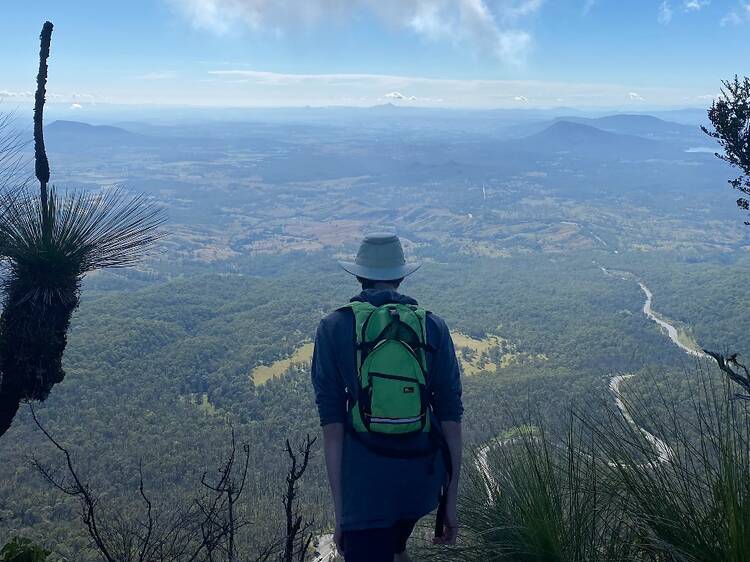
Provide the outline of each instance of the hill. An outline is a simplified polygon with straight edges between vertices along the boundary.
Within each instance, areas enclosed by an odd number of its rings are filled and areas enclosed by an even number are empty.
[[[52,144],[55,151],[67,151],[72,150],[77,146],[84,146],[88,147],[97,145],[113,147],[129,145],[139,145],[149,141],[148,137],[134,133],[122,128],[108,125],[92,125],[84,122],[61,120],[57,120],[45,127],[45,136]]]
[[[592,126],[609,132],[639,136],[654,139],[685,141],[703,135],[698,127],[665,120],[651,115],[635,114],[618,114],[595,118],[589,118],[573,116],[560,117],[558,121],[564,121]]]
[[[628,135],[610,132],[588,125],[562,120],[554,123],[540,132],[512,142],[512,145],[521,150],[539,153],[572,153],[584,158],[620,160],[624,158],[629,159],[656,158],[667,153],[674,154],[678,152],[668,145],[652,140],[633,135]]]

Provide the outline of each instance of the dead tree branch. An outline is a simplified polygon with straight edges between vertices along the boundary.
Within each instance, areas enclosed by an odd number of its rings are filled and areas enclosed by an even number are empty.
[[[720,369],[726,374],[729,379],[744,388],[748,394],[735,393],[735,399],[746,400],[750,400],[750,372],[746,366],[737,361],[738,354],[734,353],[726,357],[722,354],[704,349],[703,351],[714,359],[717,363]],[[742,369],[743,374],[732,368],[732,366]]]
[[[282,500],[285,509],[286,521],[286,538],[282,558],[283,562],[303,562],[310,546],[313,536],[310,531],[313,525],[312,521],[303,523],[303,518],[299,511],[296,500],[298,491],[298,482],[303,476],[307,469],[312,448],[317,438],[311,439],[308,434],[296,452],[286,439],[286,451],[290,460],[290,466],[286,478],[287,488]]]
[[[143,513],[129,520],[118,515],[102,516],[97,496],[80,475],[69,452],[41,423],[34,409],[30,406],[33,420],[45,437],[65,458],[66,475],[61,476],[54,470],[33,458],[32,463],[48,483],[65,495],[76,498],[80,505],[80,515],[95,548],[106,562],[237,562],[236,533],[247,524],[237,514],[236,507],[245,489],[249,467],[249,445],[243,444],[239,478],[234,477],[237,461],[237,444],[234,430],[231,431],[231,445],[228,457],[219,469],[217,482],[211,483],[208,474],[204,473],[200,481],[203,492],[186,506],[157,509],[146,490],[142,461],[138,468],[138,496],[143,506]],[[280,548],[277,543],[260,553],[259,561],[265,561]]]

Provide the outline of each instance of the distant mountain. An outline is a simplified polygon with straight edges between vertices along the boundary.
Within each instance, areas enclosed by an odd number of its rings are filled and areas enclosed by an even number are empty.
[[[543,131],[553,124],[561,122],[567,122],[590,126],[607,132],[642,137],[647,139],[667,142],[685,148],[699,145],[705,141],[705,136],[697,125],[688,125],[659,118],[653,115],[641,114],[615,114],[599,117],[583,117],[574,115],[560,116],[550,120],[523,123],[508,127],[500,131],[501,135],[519,138]]]
[[[513,141],[512,144],[518,149],[529,152],[544,153],[574,153],[581,157],[603,158],[619,160],[638,159],[662,157],[667,153],[677,153],[675,149],[663,143],[633,135],[620,134],[607,131],[592,126],[570,121],[557,121],[542,131],[538,133]]]
[[[136,136],[123,128],[105,125],[92,125],[87,123],[75,121],[58,120],[45,127],[47,132],[54,134],[70,134],[95,136]]]
[[[653,115],[666,120],[688,125],[692,126],[709,125],[710,123],[707,116],[708,103],[705,108],[689,108],[672,110],[658,111],[651,112]]]
[[[391,102],[386,102],[388,103],[374,105],[364,109],[367,109],[377,111],[391,111],[398,110],[403,108]]]
[[[119,127],[104,125],[92,125],[84,122],[57,120],[45,127],[45,135],[52,150],[70,150],[77,146],[94,147],[98,145],[107,147],[142,144],[148,138]]]
[[[587,118],[574,116],[558,118],[558,121],[565,121],[592,126],[606,131],[624,134],[640,136],[647,138],[678,141],[691,139],[702,133],[698,127],[667,121],[650,115],[634,114],[618,114],[596,118]]]

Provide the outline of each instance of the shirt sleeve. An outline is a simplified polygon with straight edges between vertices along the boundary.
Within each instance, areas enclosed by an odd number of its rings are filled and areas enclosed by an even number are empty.
[[[460,422],[463,414],[462,393],[462,387],[459,367],[453,342],[446,324],[440,318],[432,317],[440,333],[439,344],[434,354],[432,365],[432,375],[431,388],[433,400],[433,409],[438,420]]]
[[[324,320],[319,324],[316,334],[311,370],[312,383],[321,426],[333,423],[344,423],[346,419],[346,394],[342,376],[338,368],[333,351],[331,336]]]

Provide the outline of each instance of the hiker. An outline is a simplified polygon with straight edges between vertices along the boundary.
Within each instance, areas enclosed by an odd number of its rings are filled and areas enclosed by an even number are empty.
[[[444,320],[420,307],[415,300],[397,292],[402,280],[420,267],[418,263],[406,263],[399,238],[391,234],[368,235],[361,244],[355,262],[338,262],[341,267],[358,279],[363,289],[349,304],[328,315],[318,324],[312,366],[312,378],[324,439],[324,453],[336,516],[335,541],[346,562],[407,562],[406,543],[418,520],[438,507],[434,544],[455,544],[458,528],[456,504],[461,457],[461,427],[462,407],[460,374],[452,340]]]

